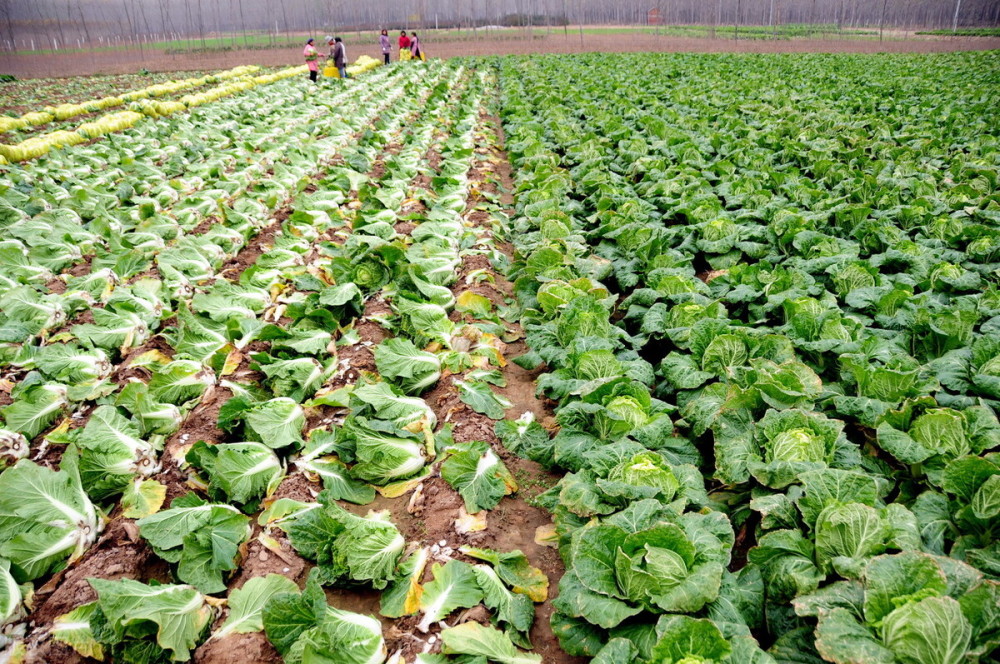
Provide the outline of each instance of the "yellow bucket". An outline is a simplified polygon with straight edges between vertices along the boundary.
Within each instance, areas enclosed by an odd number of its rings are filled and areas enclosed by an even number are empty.
[[[336,78],[340,78],[340,73],[338,68],[333,65],[332,61],[328,60],[325,65],[323,69],[323,76],[326,77]]]

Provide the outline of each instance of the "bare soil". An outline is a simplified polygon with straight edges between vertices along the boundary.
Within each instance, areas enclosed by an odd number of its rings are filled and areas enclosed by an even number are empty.
[[[445,58],[476,55],[605,52],[661,52],[830,53],[909,53],[1000,49],[1000,38],[918,36],[883,41],[858,39],[731,40],[632,33],[585,35],[570,31],[566,34],[557,31],[550,34],[536,34],[533,39],[481,39],[477,41],[429,41],[425,45],[429,57]],[[246,64],[270,66],[301,65],[301,48],[189,54],[169,54],[157,50],[134,51],[92,52],[67,57],[62,54],[0,55],[0,71],[22,78],[131,73],[143,68],[153,71],[215,70]],[[381,59],[379,48],[373,35],[372,44],[365,46],[352,46],[352,58],[364,54]]]
[[[197,664],[281,664],[282,658],[270,643],[264,633],[260,632],[245,634],[232,634],[217,640],[211,640],[204,644],[195,651],[193,661]]]

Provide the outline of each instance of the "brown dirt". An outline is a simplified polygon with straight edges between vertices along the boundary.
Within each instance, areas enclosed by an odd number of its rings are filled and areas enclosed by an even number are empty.
[[[375,160],[369,173],[369,176],[372,181],[380,181],[384,176],[386,169],[384,159],[380,156]]]
[[[194,654],[193,661],[197,664],[279,664],[284,661],[261,631],[247,634],[232,634],[219,639],[209,641],[198,648]]]
[[[59,294],[65,293],[67,287],[65,282],[58,277],[55,277],[46,282],[45,287],[46,290],[52,293]]]
[[[92,255],[87,255],[82,258],[80,262],[64,270],[63,274],[69,275],[75,277],[84,276],[90,274],[92,267],[91,267],[94,256]]]
[[[47,639],[35,645],[29,643],[28,650],[23,664],[92,664],[99,660],[81,657],[71,646]]]
[[[394,229],[398,234],[403,235],[410,235],[417,226],[418,225],[414,223],[409,221],[401,221],[394,224]]]
[[[310,502],[315,500],[316,493],[321,490],[321,486],[315,483],[311,482],[301,473],[293,473],[282,480],[272,497],[272,500],[277,500],[283,498],[288,498],[305,502]]]
[[[454,41],[428,42],[429,57],[447,58],[476,55],[602,52],[718,52],[785,53],[820,52],[826,53],[939,52],[1000,49],[1000,38],[963,37],[940,39],[918,37],[880,42],[873,40],[800,39],[780,40],[733,40],[630,33],[581,36],[578,32],[555,31],[551,34],[536,33],[533,39],[500,39],[482,38],[476,41]],[[301,48],[292,47],[283,49],[191,54],[173,54],[147,49],[141,55],[136,51],[93,52],[67,58],[64,54],[5,55],[3,70],[20,78],[51,76],[55,73],[67,76],[133,72],[140,66],[152,71],[178,71],[228,68],[243,64],[286,66],[301,64]],[[374,37],[372,45],[354,46],[354,55],[380,56]]]
[[[431,177],[424,173],[420,173],[414,177],[411,186],[414,189],[430,189],[432,182]]]
[[[347,347],[338,349],[338,359],[346,369],[334,375],[329,384],[332,387],[337,388],[356,383],[362,372],[373,372],[377,370],[373,353],[369,347],[358,345],[352,345]],[[364,325],[366,331],[373,332],[380,330],[384,333],[381,327],[373,323],[368,323]]]
[[[426,155],[426,162],[431,169],[435,171],[438,171],[443,158],[436,146],[432,146],[428,151]]]
[[[209,216],[199,222],[196,226],[186,233],[190,235],[201,235],[207,232],[212,226],[220,221],[216,216]]]
[[[232,588],[240,588],[250,579],[274,573],[283,575],[297,582],[304,580],[310,565],[294,551],[287,539],[280,531],[272,532],[272,537],[279,542],[281,555],[263,546],[257,538],[252,538],[246,548],[246,552],[240,564],[238,573],[231,585]]]
[[[202,440],[214,443],[222,442],[226,435],[218,426],[218,415],[221,408],[233,395],[229,389],[221,386],[209,387],[199,404],[190,412],[179,430],[170,437],[166,444],[167,450],[187,442],[192,443]]]
[[[283,218],[279,218],[278,213],[273,214],[274,221],[260,230],[255,237],[232,258],[227,261],[223,268],[219,271],[219,275],[228,277],[241,274],[243,270],[254,264],[257,260],[274,242],[274,238],[281,230],[281,222],[292,212],[287,208]]]
[[[457,296],[469,291],[487,298],[496,306],[504,305],[505,295],[509,295],[512,290],[510,285],[492,270],[492,266],[488,257],[482,254],[464,256],[462,262],[457,271],[458,275],[458,280],[453,290]],[[479,278],[477,274],[469,284],[466,280],[471,274],[481,271],[493,278]]]

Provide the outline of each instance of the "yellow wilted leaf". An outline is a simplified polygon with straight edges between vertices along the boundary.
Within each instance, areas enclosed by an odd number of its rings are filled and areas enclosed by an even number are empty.
[[[410,479],[397,482],[381,487],[375,487],[376,491],[385,498],[395,498],[400,496],[415,488],[421,482],[430,474],[430,469],[426,468],[419,476]]]
[[[167,492],[167,487],[154,479],[134,480],[123,493],[121,503],[124,509],[123,516],[127,518],[136,519],[147,517],[158,512],[165,500]]]
[[[487,526],[487,510],[483,510],[479,512],[471,514],[467,513],[463,505],[459,509],[459,516],[455,520],[455,529],[458,534],[463,534],[486,531]]]
[[[465,291],[456,299],[456,309],[461,312],[468,313],[477,318],[483,318],[489,315],[492,310],[493,305],[491,301],[486,297],[470,291]]]
[[[168,363],[172,360],[161,351],[154,349],[141,354],[130,361],[129,367],[149,367],[155,365],[163,365]]]
[[[227,356],[221,371],[221,376],[227,376],[232,374],[236,371],[243,359],[243,353],[238,350],[234,349],[229,352]]]
[[[558,537],[554,524],[546,524],[536,528],[534,539],[535,543],[539,545],[554,548],[558,548]]]

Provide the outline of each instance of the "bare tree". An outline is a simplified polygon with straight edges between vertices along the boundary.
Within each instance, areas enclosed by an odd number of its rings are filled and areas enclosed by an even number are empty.
[[[5,27],[11,51],[16,51],[15,35],[13,27],[12,16],[11,0],[0,0],[0,14],[4,16]]]
[[[91,38],[88,27],[85,15],[84,14],[80,0],[77,0],[76,5],[77,10],[79,17],[81,26],[83,29],[85,37],[85,43],[89,44],[91,42]],[[9,16],[8,18],[8,26],[9,24]]]
[[[202,49],[206,48],[204,21],[202,2],[202,0],[198,0],[197,4],[198,18],[198,30]],[[283,1],[281,5],[285,5]]]
[[[248,40],[244,10],[243,0],[238,0],[239,13],[240,15],[241,28],[243,36],[244,46],[248,46]]]
[[[135,24],[132,15],[129,11],[128,3],[126,0],[122,0],[122,4],[130,35],[136,35]],[[143,47],[141,41],[139,41],[140,58],[143,58]],[[132,0],[133,4],[134,0]],[[134,10],[134,3],[133,8]]]

